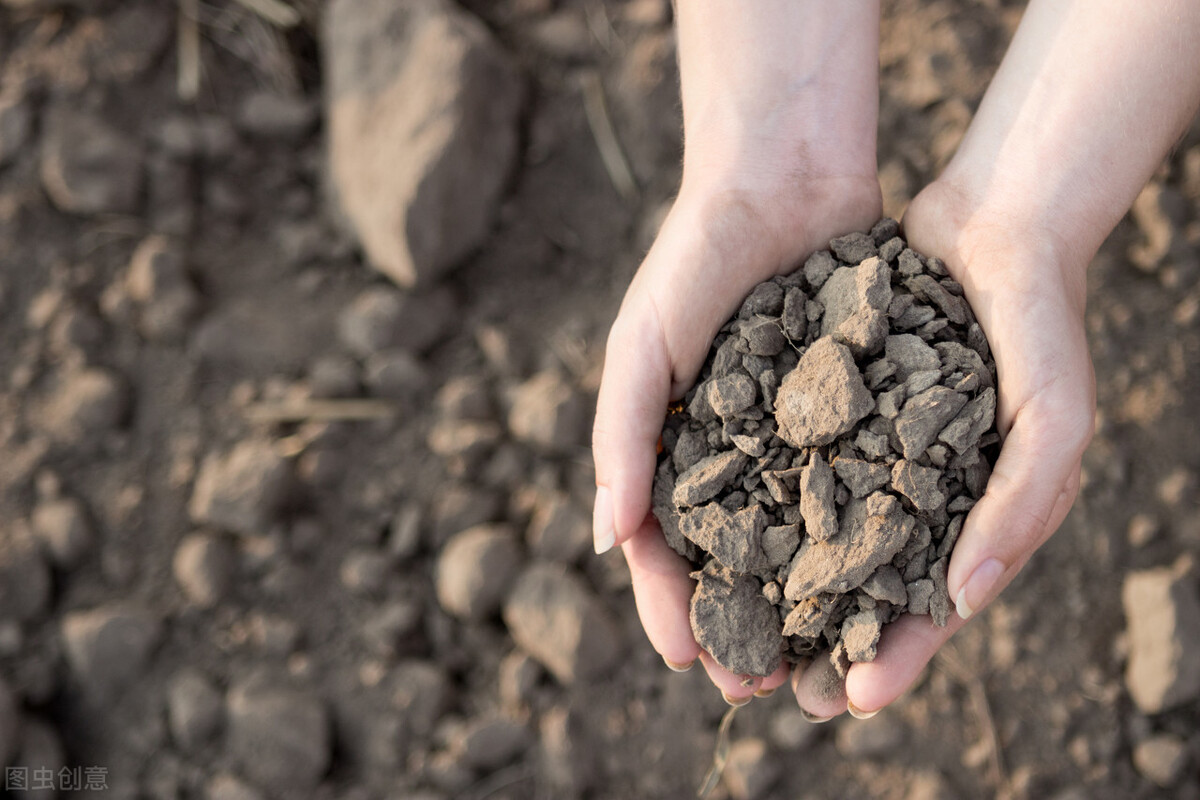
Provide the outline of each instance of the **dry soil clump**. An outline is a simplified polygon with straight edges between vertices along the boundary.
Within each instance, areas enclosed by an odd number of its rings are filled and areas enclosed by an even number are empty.
[[[697,640],[724,667],[738,674],[769,675],[781,662],[829,653],[840,675],[854,662],[874,660],[881,627],[905,612],[930,616],[943,626],[952,608],[946,581],[948,559],[967,513],[984,492],[999,439],[994,428],[996,371],[984,335],[958,285],[938,259],[922,257],[907,247],[894,221],[885,218],[870,231],[838,238],[793,273],[759,284],[717,336],[697,384],[667,418],[654,490],[654,511],[671,546],[697,565],[690,620]]]

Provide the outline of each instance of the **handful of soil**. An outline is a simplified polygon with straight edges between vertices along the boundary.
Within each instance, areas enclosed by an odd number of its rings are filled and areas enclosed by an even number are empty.
[[[958,285],[937,258],[924,258],[907,247],[894,220],[883,219],[871,231],[838,238],[793,273],[758,285],[718,335],[697,383],[665,421],[652,505],[669,545],[697,566],[689,619],[697,640],[724,668],[741,675],[767,676],[786,658],[795,661],[828,652],[842,677],[851,662],[873,661],[882,626],[906,613],[930,616],[944,626],[952,606],[946,583],[948,559],[968,511],[983,494],[1000,441],[994,429],[996,369],[985,337]]]

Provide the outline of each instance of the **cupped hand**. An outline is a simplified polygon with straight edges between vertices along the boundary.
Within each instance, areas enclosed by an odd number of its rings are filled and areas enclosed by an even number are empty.
[[[694,382],[716,334],[756,284],[790,270],[833,237],[869,227],[880,215],[880,190],[873,178],[817,178],[784,194],[707,187],[697,195],[682,191],[626,294],[608,340],[593,437],[597,484],[594,524],[598,553],[620,543],[629,566],[639,615],[651,643],[669,665],[679,669],[699,659],[727,699],[737,701],[757,691],[769,691],[787,680],[786,666],[767,678],[748,681],[721,668],[696,644],[688,618],[693,585],[690,563],[668,547],[650,508],[657,445],[669,401],[680,398]]]
[[[947,582],[958,613],[944,629],[934,626],[928,617],[906,616],[884,629],[875,662],[854,664],[847,675],[844,699],[821,696],[808,675],[797,678],[797,699],[812,714],[829,717],[848,706],[855,716],[868,716],[892,702],[913,683],[933,655],[967,620],[993,600],[1064,520],[1078,492],[1081,459],[1094,427],[1094,378],[1083,325],[1087,254],[1074,252],[1051,232],[1014,222],[1020,217],[992,208],[948,184],[934,183],[912,201],[902,224],[911,248],[943,259],[953,278],[960,282],[986,335],[997,364],[999,389],[997,423],[1004,443],[983,497],[970,512],[951,559]]]

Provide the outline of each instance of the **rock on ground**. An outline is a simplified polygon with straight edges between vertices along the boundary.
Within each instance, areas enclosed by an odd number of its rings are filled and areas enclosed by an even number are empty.
[[[503,525],[481,525],[458,533],[448,541],[438,560],[436,570],[436,590],[439,603],[449,612],[463,619],[482,620],[496,613],[522,564],[523,559],[515,532]]]
[[[620,633],[610,615],[576,573],[558,565],[534,564],[519,576],[503,608],[503,619],[516,643],[546,667],[561,682],[566,684],[603,675],[620,654]]]
[[[453,750],[460,755],[463,763],[474,769],[489,773],[501,768],[514,760],[530,746],[532,737],[527,726],[515,720],[502,717],[489,718],[485,717],[468,722],[461,733],[461,737],[453,745]]]
[[[1197,589],[1196,571],[1192,559],[1184,555],[1171,567],[1132,572],[1125,580],[1122,592],[1130,642],[1130,653],[1125,675],[1126,685],[1137,706],[1145,713],[1154,714],[1200,698],[1200,593]]]
[[[1179,737],[1171,734],[1159,734],[1142,741],[1135,746],[1133,753],[1134,766],[1144,777],[1163,788],[1168,788],[1177,782],[1183,772],[1188,760],[1187,744]]]
[[[96,438],[98,434],[119,427],[124,421],[128,407],[128,393],[124,384],[116,374],[100,367],[89,367],[84,369],[67,370],[55,379],[44,406],[38,410],[40,426],[55,441],[69,443]]]
[[[561,493],[555,493],[535,506],[525,537],[531,552],[537,557],[550,561],[568,563],[578,560],[592,549],[591,518],[572,501],[569,496]]]
[[[447,0],[420,0],[400,4],[384,0],[338,0],[325,9],[324,45],[330,168],[337,195],[372,264],[402,286],[430,282],[445,273],[482,242],[490,227],[516,153],[523,86],[514,67],[482,23]]]
[[[508,418],[509,429],[516,438],[552,451],[568,451],[582,444],[591,411],[587,397],[556,370],[548,370],[537,374],[514,389],[510,398],[511,403]]]
[[[200,297],[187,272],[183,255],[179,247],[164,236],[154,235],[142,241],[131,258],[124,285],[129,297],[139,305],[139,327],[143,335],[152,340],[177,340],[182,338],[200,305]]]
[[[74,498],[58,497],[43,500],[34,508],[30,519],[32,530],[56,566],[68,570],[77,567],[92,546],[93,536],[92,528],[82,504]]]
[[[886,758],[902,745],[907,732],[903,723],[895,716],[886,712],[869,721],[846,718],[839,720],[836,732],[836,746],[839,754],[848,759],[879,759]]]
[[[69,612],[62,617],[61,632],[67,661],[80,683],[97,698],[109,703],[141,677],[161,637],[161,621],[145,610],[115,606],[104,606],[89,610]]]
[[[223,707],[222,696],[207,678],[194,669],[186,668],[171,680],[167,692],[167,722],[172,738],[179,747],[186,751],[193,751],[203,746],[217,734],[223,721]]]
[[[269,525],[285,500],[289,482],[290,471],[287,463],[267,441],[247,440],[239,443],[226,453],[212,453],[204,459],[195,482],[188,511],[195,522],[211,525],[242,534],[262,534]]]
[[[730,747],[722,777],[725,786],[733,800],[757,800],[768,797],[771,790],[782,775],[784,765],[777,754],[773,753],[765,740],[755,737],[746,737],[733,742]]]
[[[392,703],[405,724],[405,729],[414,736],[426,739],[431,735],[452,700],[454,689],[446,669],[432,662],[410,660],[399,663],[392,669]]]
[[[232,687],[226,698],[226,748],[249,778],[261,788],[277,795],[305,794],[313,789],[327,770],[332,756],[332,739],[328,713],[322,701],[310,693],[290,688],[262,678],[252,678]]]
[[[352,300],[338,317],[338,335],[343,345],[355,355],[364,358],[395,351],[424,353],[444,338],[454,318],[456,302],[451,290],[446,287],[408,293],[384,286],[376,286],[363,291]]]
[[[235,565],[235,554],[231,545],[221,537],[206,533],[195,533],[184,537],[176,549],[172,564],[173,574],[184,594],[195,606],[209,609],[219,603],[230,589]]]

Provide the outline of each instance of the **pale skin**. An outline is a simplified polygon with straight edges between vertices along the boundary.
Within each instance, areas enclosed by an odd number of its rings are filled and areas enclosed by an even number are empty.
[[[802,710],[818,721],[844,712],[868,717],[900,697],[948,638],[996,597],[1063,521],[1077,494],[1081,457],[1094,428],[1094,380],[1083,327],[1086,266],[1195,113],[1200,99],[1200,4],[1190,0],[1033,0],[963,142],[943,174],[912,201],[902,222],[912,248],[943,259],[975,309],[997,359],[1002,450],[984,497],[971,511],[951,561],[948,582],[958,613],[945,629],[923,617],[903,617],[884,631],[876,661],[852,665],[840,698],[814,691],[813,670],[793,669],[790,683]],[[834,236],[868,228],[881,214],[876,168],[878,0],[760,0],[749,5],[729,0],[676,4],[685,134],[683,178],[678,198],[626,295],[609,337],[593,437],[597,482],[594,528],[598,553],[620,545],[630,568],[638,611],[650,642],[669,664],[682,667],[699,659],[717,688],[734,704],[787,682],[788,669],[748,681],[719,667],[695,642],[688,623],[689,565],[667,547],[649,510],[656,444],[668,403],[691,387],[717,330],[756,283],[791,269]]]

